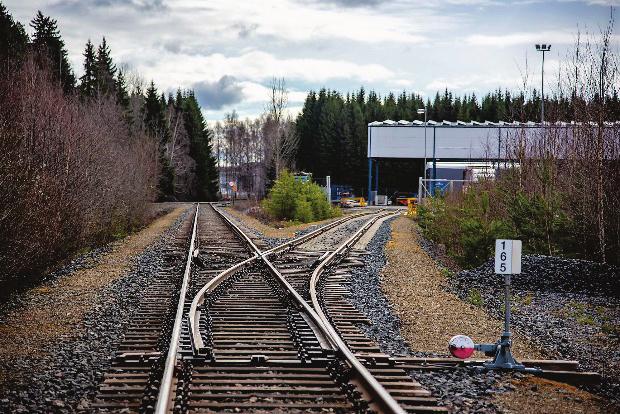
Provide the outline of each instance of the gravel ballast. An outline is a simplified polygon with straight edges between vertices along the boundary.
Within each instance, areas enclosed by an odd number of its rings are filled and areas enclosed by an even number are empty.
[[[523,256],[522,274],[512,276],[513,305],[512,310],[512,324],[520,331],[526,333],[531,340],[547,350],[549,357],[578,360],[582,369],[600,372],[605,379],[600,391],[613,400],[620,402],[620,321],[620,268],[587,261],[536,255]],[[451,279],[450,288],[463,299],[474,296],[479,297],[482,306],[491,314],[499,317],[503,303],[503,278],[494,274],[493,262],[489,261],[476,269],[460,272]]]
[[[83,315],[77,334],[63,335],[44,349],[37,350],[35,356],[17,357],[2,361],[2,376],[11,377],[17,373],[16,378],[6,378],[0,391],[0,412],[37,413],[89,411],[88,403],[94,396],[98,385],[121,339],[127,325],[140,304],[141,292],[147,288],[152,277],[164,264],[160,260],[162,249],[167,245],[167,240],[177,232],[181,224],[189,216],[186,210],[175,222],[141,253],[134,257],[134,264],[132,270],[107,285],[97,292],[92,305]],[[39,306],[46,306],[44,297]]]
[[[416,240],[407,240],[406,246],[416,245],[420,252],[403,248],[402,239],[390,239],[390,225],[400,229],[401,234],[416,234],[408,225],[415,225],[410,221],[401,217],[383,224],[368,245],[369,254],[365,258],[365,266],[353,270],[350,301],[372,321],[372,326],[359,326],[378,343],[382,351],[394,356],[408,355],[422,357],[446,356],[446,341],[435,338],[434,328],[448,331],[443,333],[449,337],[454,327],[464,323],[452,313],[445,311],[446,307],[459,306],[463,309],[474,308],[467,323],[485,325],[491,340],[496,340],[500,332],[501,321],[493,315],[488,315],[482,307],[472,305],[466,300],[459,300],[454,293],[449,292],[450,287],[447,281],[428,290],[428,285],[422,285],[420,290],[407,293],[410,301],[395,302],[394,291],[386,298],[387,283],[395,284],[391,289],[402,296],[409,282],[401,269],[396,269],[396,276],[388,277],[399,261],[394,251],[398,250],[403,256],[402,262],[409,268],[425,266],[419,278],[431,271],[431,267],[419,262],[418,253],[433,261],[419,246]],[[479,372],[463,368],[450,371],[409,371],[411,376],[429,390],[452,412],[481,413],[514,412],[514,407],[531,406],[528,410],[532,413],[561,412],[606,412],[605,403],[597,397],[569,386],[516,373]],[[420,329],[404,330],[403,320],[399,316],[422,319]],[[521,351],[527,358],[541,358],[540,354],[523,342],[528,342],[521,338]],[[419,307],[428,307],[438,314],[428,321],[428,316]],[[422,297],[430,296],[428,302],[414,302],[412,298],[416,295]],[[415,350],[410,347],[412,339],[416,339]],[[440,273],[441,266],[435,265],[435,272]],[[425,349],[425,343],[431,345]]]

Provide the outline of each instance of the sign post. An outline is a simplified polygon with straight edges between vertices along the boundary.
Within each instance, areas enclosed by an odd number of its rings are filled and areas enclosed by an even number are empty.
[[[237,190],[237,185],[235,181],[230,181],[228,184],[231,189],[232,195],[232,205],[234,206]]]
[[[511,281],[511,274],[521,274],[521,260],[522,242],[518,240],[511,240],[497,239],[495,246],[495,274],[504,276],[504,329],[499,341],[493,344],[473,344],[473,351],[471,347],[473,342],[469,338],[462,335],[458,335],[452,338],[449,343],[449,349],[452,355],[458,358],[466,358],[472,354],[474,350],[484,353],[495,358],[491,361],[483,363],[483,368],[491,369],[515,370],[524,372],[535,373],[541,372],[540,368],[527,368],[515,360],[511,352],[512,341],[510,329],[511,307],[511,297],[510,293]]]
[[[498,343],[494,344],[495,351],[494,360],[483,365],[490,369],[510,369],[525,370],[525,367],[517,362],[512,355],[511,350],[512,342],[510,329],[511,307],[511,297],[510,293],[511,281],[511,274],[521,274],[521,260],[522,242],[519,240],[511,240],[497,239],[495,245],[495,273],[499,275],[504,275],[504,330]],[[484,350],[489,352],[489,349]]]
[[[504,274],[505,288],[505,311],[504,332],[503,336],[510,338],[511,299],[510,294],[511,274],[521,274],[521,253],[522,243],[518,240],[507,240],[497,239],[495,249],[495,274]]]

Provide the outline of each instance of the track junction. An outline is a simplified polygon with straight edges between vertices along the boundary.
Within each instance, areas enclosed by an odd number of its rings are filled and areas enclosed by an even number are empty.
[[[102,411],[174,413],[199,412],[445,412],[444,408],[392,358],[380,351],[379,347],[357,327],[370,322],[348,302],[349,269],[362,264],[363,251],[354,248],[355,244],[378,220],[389,218],[395,212],[381,210],[350,215],[273,248],[266,248],[265,243],[246,234],[214,204],[196,204],[192,219],[185,222],[181,232],[165,253],[166,267],[154,277],[100,386],[93,408]],[[309,242],[339,230],[347,235],[330,249],[308,249]]]

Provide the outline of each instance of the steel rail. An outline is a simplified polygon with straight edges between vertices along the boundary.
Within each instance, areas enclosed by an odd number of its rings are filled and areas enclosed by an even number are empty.
[[[177,352],[181,329],[185,299],[189,283],[194,247],[196,239],[198,217],[200,202],[196,206],[192,232],[181,289],[179,295],[179,299],[173,328],[163,374],[160,385],[155,411],[156,414],[163,414],[168,411],[171,400],[170,395],[176,362]]]
[[[279,245],[266,251],[262,252],[241,229],[212,204],[210,205],[236,233],[245,240],[248,245],[255,251],[253,256],[225,270],[216,276],[199,291],[195,296],[191,304],[189,312],[189,325],[190,337],[195,354],[203,354],[207,351],[200,333],[199,324],[201,312],[198,307],[203,304],[207,295],[212,292],[227,279],[246,266],[254,262],[260,257],[267,257],[303,243],[337,226],[353,219],[358,218],[371,213],[366,212],[354,214],[335,221],[319,228],[299,237]],[[280,275],[279,279],[290,291],[294,292],[296,302],[308,304],[298,294],[290,284]],[[278,272],[269,261],[270,270]]]
[[[348,239],[322,261],[313,273],[310,284],[310,292],[314,309],[305,301],[268,259],[267,252],[260,254],[260,250],[255,249],[259,256],[278,280],[289,290],[295,300],[303,309],[317,327],[322,331],[320,337],[327,339],[332,349],[341,354],[346,360],[362,387],[371,397],[370,404],[376,406],[381,413],[405,414],[405,411],[392,396],[377,380],[354,354],[336,331],[327,317],[322,311],[316,292],[316,284],[325,268],[352,246],[378,219],[398,213],[389,212],[375,216],[366,223]],[[226,220],[239,231],[240,229],[220,212],[214,208]],[[316,333],[315,329],[311,327]]]
[[[359,360],[354,354],[336,331],[323,311],[320,303],[318,299],[317,287],[320,277],[328,266],[332,263],[346,251],[350,249],[373,224],[381,218],[389,216],[397,213],[388,213],[372,218],[368,222],[322,261],[313,272],[310,283],[310,296],[315,310],[321,320],[335,343],[338,349],[350,365],[357,378],[361,381],[363,388],[370,392],[372,398],[371,403],[376,404],[380,408],[381,412],[404,414],[405,412],[395,399],[391,395]]]

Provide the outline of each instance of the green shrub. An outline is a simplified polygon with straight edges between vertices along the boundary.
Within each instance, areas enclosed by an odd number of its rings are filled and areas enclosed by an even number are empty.
[[[302,197],[297,200],[294,216],[294,220],[306,223],[314,220],[314,216],[311,204]]]
[[[474,288],[475,289],[470,289],[468,292],[468,302],[476,306],[482,306],[484,303],[482,296],[479,290]]]
[[[298,188],[293,175],[286,172],[284,172],[274,184],[269,193],[268,197],[264,202],[265,209],[273,216],[279,219],[292,219],[294,216],[297,199]]]
[[[330,205],[322,188],[316,184],[311,182],[304,182],[295,179],[294,175],[284,170],[275,182],[263,204],[263,206],[268,213],[275,218],[281,220],[293,220],[306,223],[317,220],[321,220],[339,215],[340,211]]]
[[[523,241],[524,250],[529,253],[537,253],[553,255],[563,252],[570,254],[572,242],[570,236],[572,225],[567,215],[560,207],[561,202],[558,195],[553,193],[546,199],[539,194],[529,195],[519,192],[509,199],[509,216],[515,227],[516,237]]]
[[[484,181],[471,184],[463,193],[453,194],[447,197],[439,196],[427,199],[418,209],[418,219],[425,236],[439,244],[445,245],[447,253],[454,258],[463,267],[476,267],[492,256],[495,238],[512,238],[522,240],[525,253],[536,253],[550,255],[561,254],[572,257],[577,251],[574,223],[566,209],[571,201],[563,199],[557,191],[548,189],[545,193],[527,193],[510,182],[509,177],[495,181]]]
[[[459,264],[465,267],[473,267],[482,264],[487,258],[491,256],[496,238],[509,238],[513,233],[510,223],[506,220],[495,216],[491,204],[491,196],[487,190],[480,191],[469,191],[463,195],[461,199],[447,199],[443,197],[435,197],[427,200],[419,209],[419,222],[426,237],[446,246],[447,253],[456,259]]]
[[[490,209],[490,199],[489,192],[485,191],[479,194],[469,193],[466,197],[459,219],[461,254],[456,257],[462,265],[471,266],[477,266],[483,263],[486,259],[492,255],[494,247],[495,239],[502,238],[510,238],[512,234],[511,228],[508,222],[499,218],[493,218]]]

